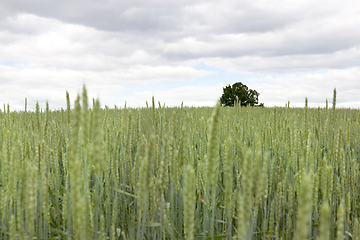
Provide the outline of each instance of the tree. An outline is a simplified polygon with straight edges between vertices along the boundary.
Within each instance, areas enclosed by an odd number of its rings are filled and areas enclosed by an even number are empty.
[[[260,94],[255,90],[250,89],[245,85],[240,82],[237,82],[231,86],[229,85],[223,88],[223,93],[220,99],[222,105],[225,106],[234,106],[234,105],[238,100],[242,107],[243,106],[255,106],[255,104],[258,104],[258,97]],[[263,106],[262,102],[259,106]]]

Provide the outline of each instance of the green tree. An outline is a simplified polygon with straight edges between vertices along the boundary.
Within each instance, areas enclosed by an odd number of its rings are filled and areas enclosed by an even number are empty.
[[[260,94],[255,90],[249,89],[246,85],[241,83],[242,82],[237,82],[231,86],[229,85],[223,88],[223,93],[220,99],[222,105],[225,106],[234,106],[234,104],[238,101],[241,105],[242,106],[254,106],[259,103],[258,102],[258,97]],[[263,103],[262,103],[257,106],[263,106]]]

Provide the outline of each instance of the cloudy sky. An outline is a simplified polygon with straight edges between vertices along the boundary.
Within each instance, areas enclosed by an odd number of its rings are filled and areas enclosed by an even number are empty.
[[[29,108],[33,108],[37,100],[43,109],[47,100],[52,109],[66,108],[65,91],[69,92],[73,100],[81,91],[82,85],[86,84],[90,98],[99,98],[103,106],[122,106],[143,107],[155,95],[155,100],[170,106],[179,106],[183,101],[186,106],[213,106],[222,93],[222,87],[239,81],[260,92],[259,101],[268,106],[284,106],[289,100],[291,106],[304,106],[305,97],[309,98],[309,105],[315,107],[324,106],[327,98],[331,105],[333,89],[337,88],[337,106],[344,107],[360,108],[360,1],[356,0],[272,0],[203,0],[104,0],[0,0],[0,103],[10,104],[11,110],[24,110],[24,97],[28,98]]]

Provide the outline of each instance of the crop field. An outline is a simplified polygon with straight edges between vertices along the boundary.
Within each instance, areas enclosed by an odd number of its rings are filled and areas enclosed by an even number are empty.
[[[336,93],[335,89],[332,106],[323,108],[308,108],[306,99],[304,108],[280,107],[222,107],[218,104],[214,107],[189,108],[184,106],[171,108],[154,101],[146,108],[100,108],[99,100],[88,100],[85,87],[83,93],[75,100],[74,109],[70,109],[70,99],[67,93],[67,109],[56,110],[40,109],[38,103],[35,111],[22,111],[10,111],[8,104],[0,113],[0,239],[203,239],[360,239],[359,219],[360,213],[360,111],[356,109],[336,109]]]

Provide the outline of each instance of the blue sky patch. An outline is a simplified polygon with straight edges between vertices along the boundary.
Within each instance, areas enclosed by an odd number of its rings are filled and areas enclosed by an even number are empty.
[[[21,69],[19,66],[19,62],[18,62],[11,60],[6,60],[4,61],[0,61],[0,65],[6,66],[15,67],[19,69]]]

